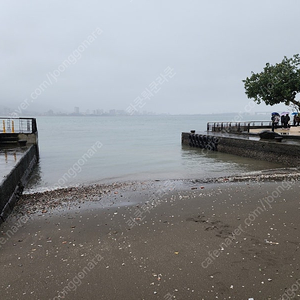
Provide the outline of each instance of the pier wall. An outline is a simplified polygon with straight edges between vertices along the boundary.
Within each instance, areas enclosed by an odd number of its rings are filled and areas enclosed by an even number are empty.
[[[35,118],[6,118],[0,117],[0,147],[16,147],[34,144],[38,144],[38,136],[37,123]]]
[[[35,166],[38,159],[38,145],[31,145],[11,171],[0,183],[0,224],[4,221],[10,213],[22,193],[24,187],[27,183],[31,172]]]
[[[289,144],[282,142],[283,143],[269,140],[256,140],[245,137],[222,136],[211,133],[205,134],[193,134],[184,132],[182,135],[182,144],[187,145],[191,147],[202,148],[241,156],[256,159],[282,163],[288,166],[297,166],[300,162],[300,144]]]

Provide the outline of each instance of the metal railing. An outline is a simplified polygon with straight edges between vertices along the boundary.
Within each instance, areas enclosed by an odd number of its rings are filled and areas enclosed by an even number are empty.
[[[207,131],[218,132],[249,132],[251,128],[252,129],[263,128],[270,128],[272,125],[271,121],[246,121],[244,122],[208,122],[207,125]]]
[[[0,117],[0,134],[7,133],[33,133],[37,132],[36,118],[10,118]]]

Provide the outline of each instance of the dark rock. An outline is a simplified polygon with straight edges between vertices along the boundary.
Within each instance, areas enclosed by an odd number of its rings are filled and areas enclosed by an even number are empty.
[[[279,134],[275,132],[268,130],[267,130],[260,132],[259,135],[261,139],[273,139],[277,141],[281,141],[282,140],[282,136]]]

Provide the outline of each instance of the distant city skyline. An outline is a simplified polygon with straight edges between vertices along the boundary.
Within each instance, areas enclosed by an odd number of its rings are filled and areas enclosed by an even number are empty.
[[[252,115],[266,115],[271,114],[274,110],[280,113],[283,111],[287,111],[291,112],[294,110],[291,108],[286,108],[283,110],[276,110],[271,107],[269,109],[256,111],[252,110],[225,112],[204,113],[184,114],[157,113],[144,110],[140,110],[132,112],[113,108],[106,110],[99,108],[95,109],[91,108],[89,109],[83,110],[78,106],[63,111],[59,110],[48,109],[36,111],[24,110],[17,111],[12,107],[4,106],[0,105],[0,116],[5,117],[22,117],[49,116],[110,116],[118,116],[153,115],[199,115],[222,114],[238,114],[251,116]]]

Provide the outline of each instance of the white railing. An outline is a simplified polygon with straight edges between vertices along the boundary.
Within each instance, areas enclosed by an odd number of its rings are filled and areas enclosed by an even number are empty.
[[[259,128],[270,128],[272,125],[271,121],[247,121],[243,122],[208,122],[207,125],[207,131],[212,131],[231,132],[249,132],[251,128],[252,129]]]
[[[37,131],[36,120],[35,118],[4,118],[0,117],[0,134],[5,133],[34,133]]]

